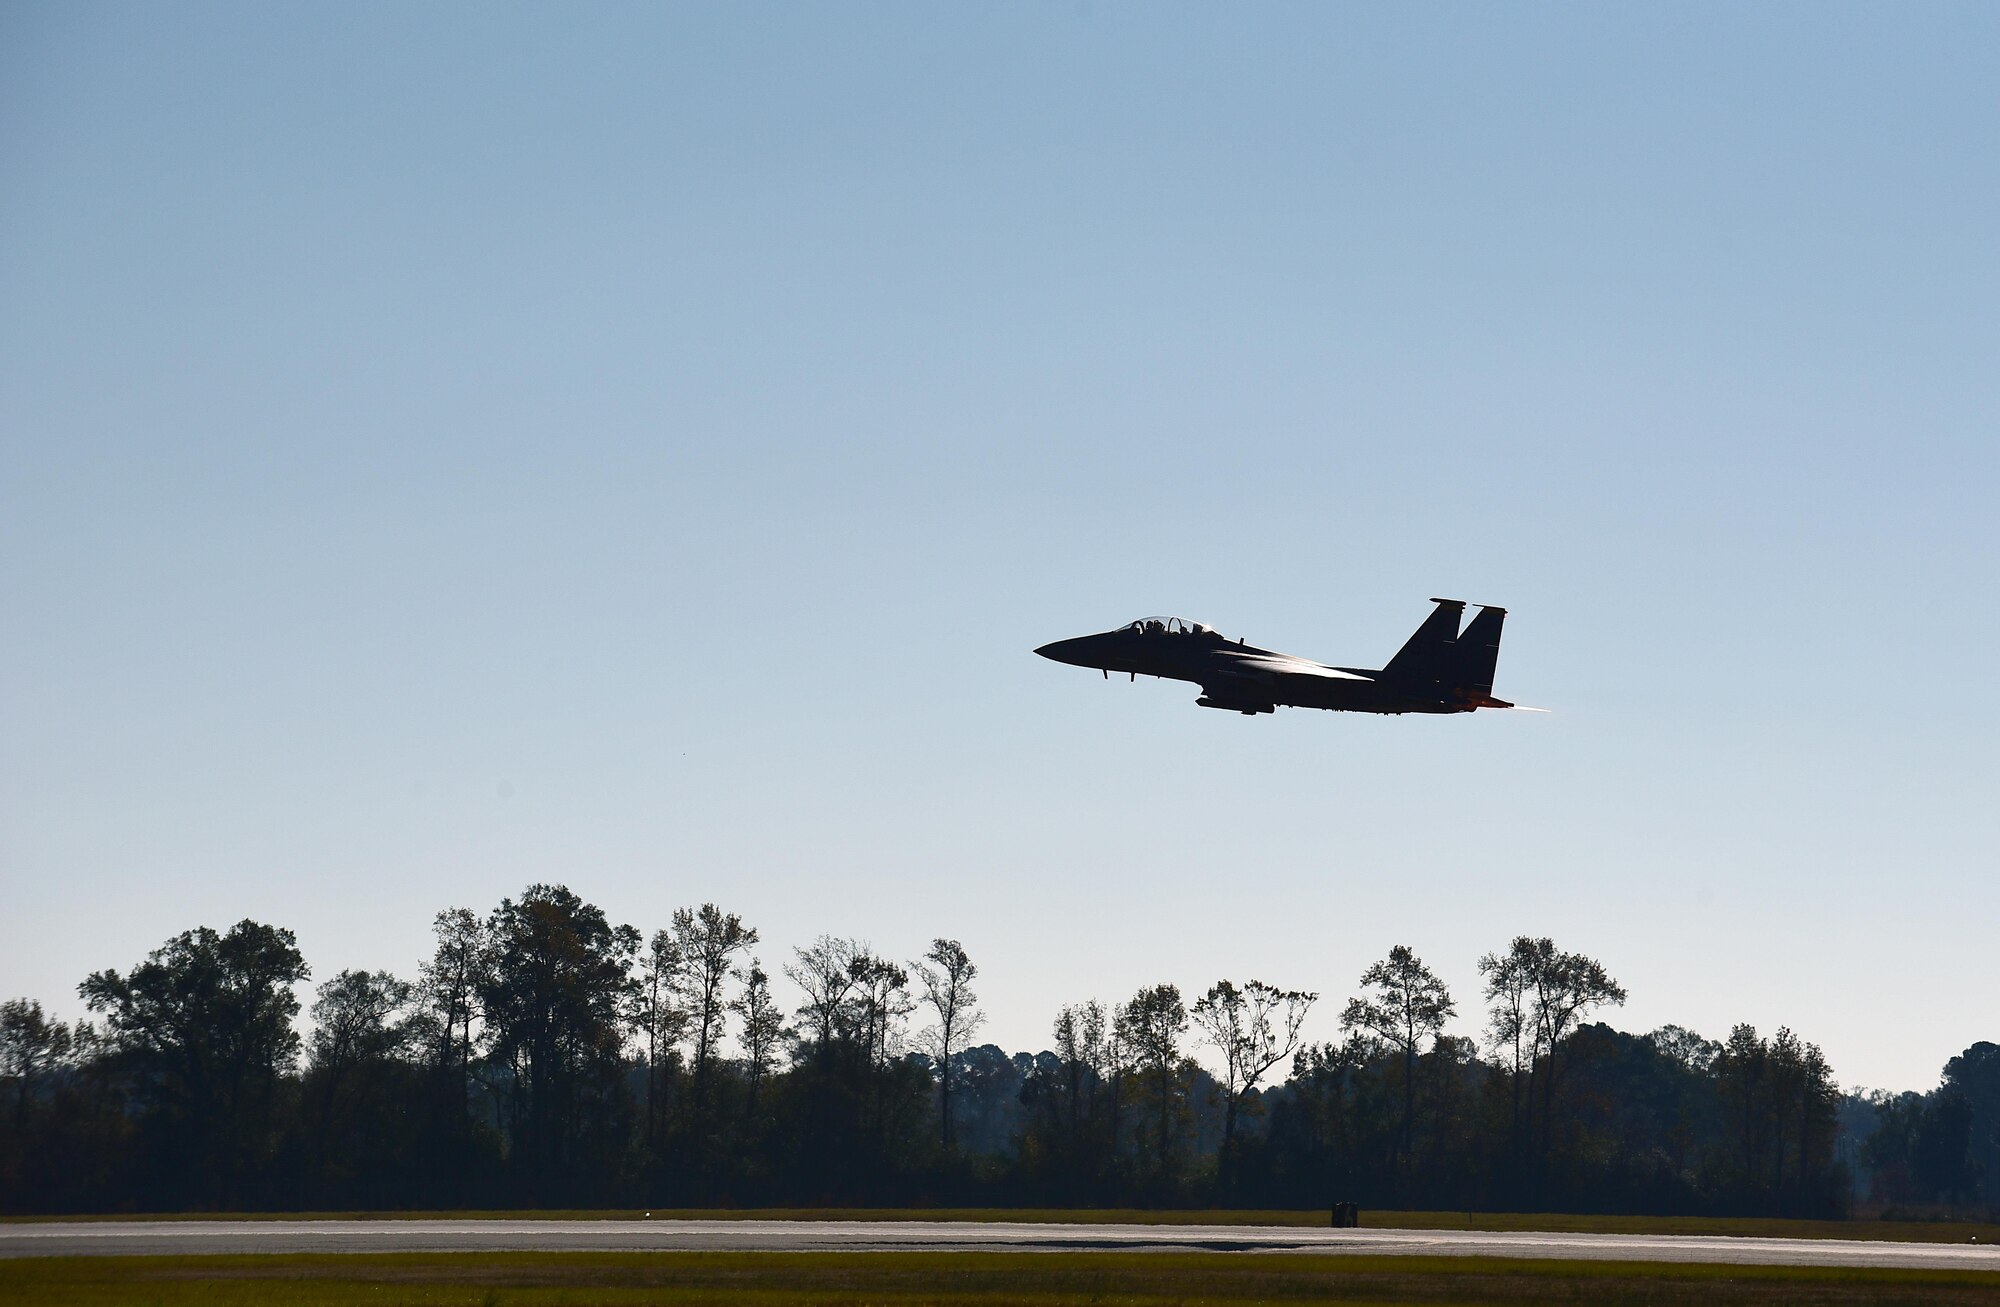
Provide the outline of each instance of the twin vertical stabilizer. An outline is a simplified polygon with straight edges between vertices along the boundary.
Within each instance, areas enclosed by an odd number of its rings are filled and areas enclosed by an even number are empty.
[[[1380,670],[1382,679],[1404,683],[1423,684],[1444,682],[1450,676],[1452,652],[1465,602],[1433,598],[1432,602],[1439,605],[1409,638],[1395,656]]]
[[[1438,606],[1377,675],[1386,682],[1415,687],[1435,687],[1441,697],[1477,702],[1491,697],[1506,609],[1485,605],[1460,632],[1459,621],[1467,605],[1462,601],[1433,598]]]
[[[1482,609],[1457,637],[1452,654],[1453,675],[1450,687],[1455,691],[1482,699],[1491,697],[1506,609],[1488,606]]]

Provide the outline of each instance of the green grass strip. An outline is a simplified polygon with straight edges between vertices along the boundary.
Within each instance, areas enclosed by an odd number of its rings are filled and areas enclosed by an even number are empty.
[[[0,1302],[70,1307],[277,1304],[281,1307],[330,1307],[337,1304],[436,1304],[440,1307],[634,1307],[638,1304],[936,1304],[1125,1305],[1290,1303],[1587,1304],[1693,1307],[1697,1304],[2000,1304],[2000,1271],[1816,1268],[1429,1257],[1331,1257],[1202,1253],[555,1253],[38,1258],[0,1261]]]

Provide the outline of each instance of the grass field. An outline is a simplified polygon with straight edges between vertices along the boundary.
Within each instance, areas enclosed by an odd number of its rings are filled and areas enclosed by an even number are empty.
[[[1693,1307],[1697,1304],[2000,1304],[2000,1272],[1862,1270],[1449,1258],[1339,1258],[1226,1254],[1078,1253],[901,1253],[441,1254],[162,1258],[131,1257],[23,1259],[0,1262],[0,1302],[70,1307],[274,1304],[284,1307],[332,1307],[337,1304],[420,1304],[444,1307],[635,1307],[639,1304],[1030,1304],[1038,1307],[1299,1302],[1465,1304],[1585,1304]]]
[[[1633,1216],[1498,1213],[1363,1211],[1362,1225],[1377,1228],[1814,1238],[2000,1244],[2000,1223]],[[1326,1211],[1254,1210],[1020,1209],[832,1209],[655,1209],[649,1214],[656,1219],[942,1220],[1028,1222],[1256,1225],[1324,1227],[1330,1222]],[[147,1217],[119,1216],[7,1217],[9,1221],[41,1220],[200,1219],[633,1219],[646,1214],[636,1210],[521,1211],[341,1212],[295,1213],[185,1213]]]

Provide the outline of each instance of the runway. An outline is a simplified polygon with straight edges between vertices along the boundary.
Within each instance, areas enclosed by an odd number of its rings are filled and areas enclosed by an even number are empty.
[[[1841,1267],[1895,1267],[2000,1271],[2000,1250],[1992,1246],[1806,1239],[1199,1225],[1108,1225],[956,1222],[700,1220],[372,1220],[274,1220],[104,1221],[0,1223],[0,1257],[143,1255],[541,1251],[665,1252],[670,1251],[1214,1251],[1340,1255],[1436,1255]]]

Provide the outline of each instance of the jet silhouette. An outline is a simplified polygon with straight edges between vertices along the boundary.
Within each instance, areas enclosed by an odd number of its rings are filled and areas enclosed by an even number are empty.
[[[1484,605],[1461,633],[1459,626],[1465,602],[1433,598],[1437,607],[1382,669],[1336,667],[1230,640],[1206,625],[1177,618],[1144,618],[1112,631],[1053,642],[1034,650],[1041,656],[1072,665],[1115,671],[1188,681],[1201,686],[1200,706],[1254,715],[1285,706],[1390,714],[1471,712],[1481,708],[1512,709],[1519,706],[1491,695],[1505,609]]]

